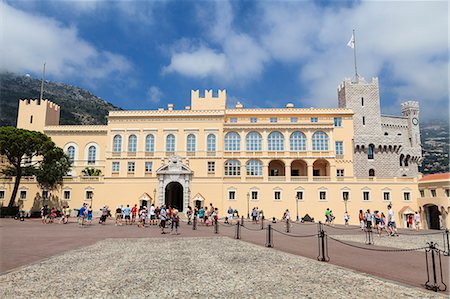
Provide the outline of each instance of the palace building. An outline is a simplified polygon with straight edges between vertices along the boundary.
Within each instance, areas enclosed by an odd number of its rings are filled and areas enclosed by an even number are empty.
[[[398,226],[405,226],[406,214],[420,210],[426,220],[425,209],[419,209],[418,167],[422,160],[419,125],[419,103],[414,101],[403,102],[400,116],[381,115],[378,79],[373,78],[371,82],[345,80],[338,88],[338,108],[296,108],[291,102],[280,108],[247,108],[238,102],[234,107],[228,107],[226,90],[219,90],[216,95],[209,89],[202,96],[198,90],[191,91],[191,105],[177,110],[173,104],[154,110],[130,111],[110,111],[107,125],[59,125],[60,107],[47,100],[20,100],[17,127],[44,132],[65,151],[73,162],[73,168],[60,189],[51,191],[38,189],[34,178],[23,178],[17,198],[26,210],[38,210],[44,202],[61,206],[68,203],[72,208],[79,208],[84,201],[91,204],[96,211],[106,204],[113,209],[119,205],[172,205],[183,211],[189,206],[215,205],[223,217],[230,206],[245,216],[256,206],[264,212],[265,217],[281,217],[286,209],[290,210],[293,219],[307,214],[323,222],[325,210],[330,207],[336,217],[336,223],[342,223],[344,211],[348,210],[353,224],[358,223],[359,209],[387,211],[386,205],[391,202],[397,215]],[[5,200],[12,191],[13,182],[4,178],[0,187],[0,194]],[[82,172],[87,166],[101,170],[101,176],[83,176]]]

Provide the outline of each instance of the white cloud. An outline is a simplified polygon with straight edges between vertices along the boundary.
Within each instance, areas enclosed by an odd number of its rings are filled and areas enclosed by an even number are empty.
[[[18,72],[26,72],[30,71],[38,73],[41,71],[43,62],[47,62],[47,72],[58,78],[78,77],[86,81],[102,79],[128,71],[131,67],[131,63],[123,56],[106,51],[99,50],[78,36],[76,27],[66,27],[53,19],[33,15],[16,9],[0,1],[0,9],[2,13],[2,47],[0,47],[0,69]]]
[[[155,104],[160,102],[164,96],[164,93],[161,91],[159,87],[155,86],[151,86],[147,91],[147,100],[152,103],[156,103]]]

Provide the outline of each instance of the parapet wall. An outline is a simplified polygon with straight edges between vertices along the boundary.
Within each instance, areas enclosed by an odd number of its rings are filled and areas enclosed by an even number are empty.
[[[203,98],[200,95],[199,90],[191,90],[191,110],[226,110],[226,89],[223,90],[218,90],[218,96],[216,97],[213,96],[213,90],[205,90]]]

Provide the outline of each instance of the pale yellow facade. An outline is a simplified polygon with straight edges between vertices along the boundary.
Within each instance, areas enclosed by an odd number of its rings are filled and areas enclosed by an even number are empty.
[[[48,101],[22,100],[19,106],[18,127],[44,132],[73,159],[73,169],[60,189],[46,192],[49,196],[46,203],[61,206],[66,204],[78,209],[84,201],[91,204],[96,211],[106,204],[113,209],[119,205],[172,204],[183,210],[188,206],[213,204],[223,217],[230,206],[244,216],[255,206],[264,211],[264,216],[280,218],[288,208],[293,218],[307,214],[323,222],[326,208],[332,209],[338,223],[343,223],[345,208],[350,213],[350,224],[357,224],[359,209],[387,211],[387,206],[390,202],[397,213],[405,207],[415,210],[419,207],[418,177],[387,176],[379,177],[375,175],[363,177],[354,175],[354,111],[348,108],[296,108],[288,102],[284,108],[246,108],[240,103],[232,108],[226,106],[226,91],[222,90],[215,96],[209,90],[201,97],[198,91],[191,91],[191,106],[178,110],[171,103],[164,109],[140,111],[110,111],[107,125],[91,126],[73,126],[59,125],[59,107]],[[38,210],[43,203],[42,192],[33,178],[23,178],[17,197],[25,210]],[[3,202],[8,200],[13,188],[13,179],[2,178],[0,187]],[[84,177],[81,171],[87,167],[93,167],[102,171],[100,177]],[[399,226],[404,227],[403,215],[397,214]]]

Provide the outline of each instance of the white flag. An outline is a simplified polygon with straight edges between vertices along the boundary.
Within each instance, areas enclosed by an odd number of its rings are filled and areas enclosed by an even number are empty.
[[[347,45],[349,47],[353,49],[355,46],[355,41],[354,34],[352,34],[352,36],[350,40]]]

